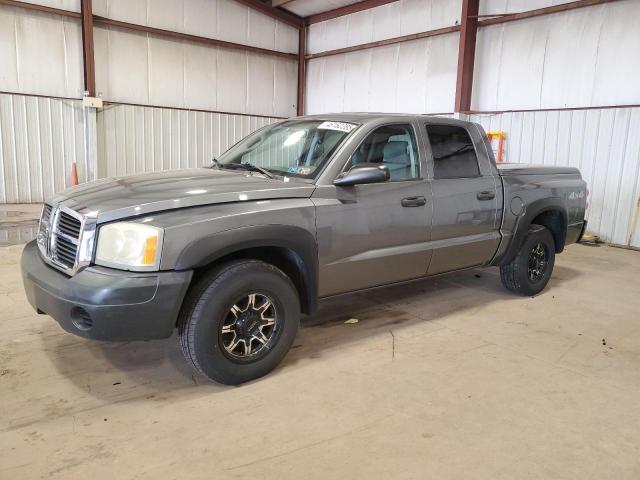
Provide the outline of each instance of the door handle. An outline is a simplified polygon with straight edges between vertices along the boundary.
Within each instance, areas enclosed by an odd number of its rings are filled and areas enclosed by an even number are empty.
[[[477,199],[480,200],[491,200],[495,198],[495,192],[493,191],[482,191],[477,194]]]
[[[415,207],[424,206],[426,203],[426,198],[422,196],[417,196],[413,197],[407,197],[402,199],[401,203],[403,207]]]

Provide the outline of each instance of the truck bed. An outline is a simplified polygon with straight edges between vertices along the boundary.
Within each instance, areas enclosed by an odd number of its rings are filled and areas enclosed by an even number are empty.
[[[579,168],[562,166],[551,166],[530,164],[518,163],[496,163],[500,175],[503,176],[526,175],[548,175],[567,174],[580,175]]]

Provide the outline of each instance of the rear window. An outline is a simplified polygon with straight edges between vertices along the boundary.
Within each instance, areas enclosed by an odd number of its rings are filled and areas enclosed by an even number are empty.
[[[434,164],[434,179],[461,178],[471,178],[480,176],[477,157],[472,140],[468,132],[462,127],[447,125],[426,125],[429,140],[433,156]]]

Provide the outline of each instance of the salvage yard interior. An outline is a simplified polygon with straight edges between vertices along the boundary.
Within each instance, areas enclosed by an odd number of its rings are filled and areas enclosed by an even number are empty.
[[[640,62],[639,0],[37,0],[0,0],[0,429],[0,478],[395,478],[615,478],[640,479],[640,252]],[[134,300],[151,282],[163,303],[141,315],[150,300]],[[209,334],[207,318],[222,315]],[[168,318],[168,330],[148,332]],[[208,334],[219,351],[209,357]],[[141,320],[134,336],[126,323]],[[441,166],[454,155],[455,169]]]

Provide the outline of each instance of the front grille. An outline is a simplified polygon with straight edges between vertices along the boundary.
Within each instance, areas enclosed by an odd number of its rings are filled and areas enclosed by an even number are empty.
[[[59,215],[58,220],[57,229],[62,233],[77,240],[80,236],[81,224],[80,220],[72,216],[65,212],[61,211]]]
[[[55,243],[55,254],[57,260],[62,264],[68,268],[73,268],[75,264],[77,252],[77,246],[67,239],[61,236],[57,236]]]
[[[42,255],[52,266],[71,274],[75,273],[79,264],[78,254],[80,245],[82,241],[83,223],[80,217],[74,212],[65,208],[55,208],[45,204],[41,219],[38,236],[38,245]]]

